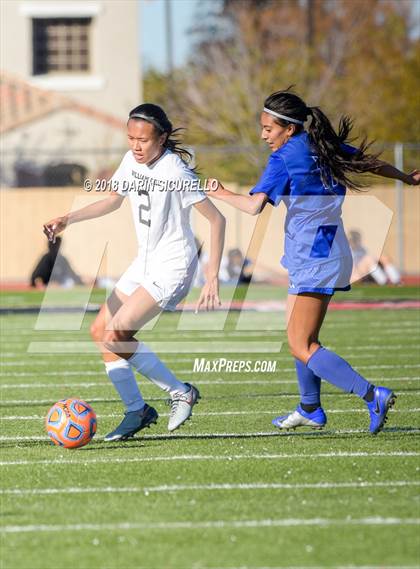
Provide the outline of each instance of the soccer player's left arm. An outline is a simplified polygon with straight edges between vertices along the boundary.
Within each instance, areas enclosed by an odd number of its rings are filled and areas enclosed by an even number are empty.
[[[400,180],[405,184],[410,185],[420,185],[420,170],[416,169],[409,173],[408,174],[401,171],[390,164],[381,160],[379,166],[373,169],[372,168],[372,173],[383,177]]]
[[[195,209],[209,221],[211,234],[210,239],[210,255],[205,275],[206,279],[196,306],[196,314],[203,303],[206,307],[206,311],[210,308],[214,310],[215,304],[221,305],[219,294],[219,281],[218,277],[224,244],[225,230],[225,219],[216,206],[207,198],[194,204]]]

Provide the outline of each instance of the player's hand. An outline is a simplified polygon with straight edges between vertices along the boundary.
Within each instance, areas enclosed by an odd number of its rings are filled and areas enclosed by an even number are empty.
[[[200,295],[199,299],[196,306],[195,313],[197,314],[201,306],[204,305],[207,311],[215,309],[215,305],[217,306],[221,306],[221,302],[219,296],[219,282],[218,277],[212,277],[207,280],[202,289]]]
[[[48,222],[43,225],[43,233],[47,236],[48,240],[54,243],[56,239],[56,235],[63,231],[66,227],[68,223],[68,219],[67,216],[59,217]]]
[[[206,189],[210,198],[211,197],[218,199],[225,190],[224,186],[221,184],[219,180],[212,178],[211,178],[207,180],[206,185]]]
[[[409,185],[420,185],[420,170],[416,169],[409,174],[408,175],[406,183]]]

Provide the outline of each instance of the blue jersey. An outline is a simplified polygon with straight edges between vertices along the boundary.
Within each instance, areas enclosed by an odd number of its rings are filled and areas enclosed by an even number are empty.
[[[288,209],[285,224],[285,250],[281,263],[288,269],[294,271],[298,269],[310,267],[321,263],[350,257],[351,255],[341,219],[342,205],[347,188],[332,179],[327,173],[327,183],[322,181],[318,157],[310,145],[307,132],[303,132],[290,138],[287,143],[272,154],[258,184],[251,190],[249,194],[262,193],[266,194],[270,203],[276,207],[282,200]],[[343,145],[348,153],[354,153],[356,149],[347,145]]]

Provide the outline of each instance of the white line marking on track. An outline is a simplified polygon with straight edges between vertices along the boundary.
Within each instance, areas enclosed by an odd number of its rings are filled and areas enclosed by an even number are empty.
[[[101,458],[63,459],[59,458],[54,460],[45,459],[39,460],[0,461],[0,466],[55,465],[85,465],[107,463],[116,464],[156,462],[189,461],[205,461],[209,460],[222,461],[231,461],[252,459],[253,460],[284,460],[297,459],[301,460],[325,458],[369,458],[373,457],[382,458],[404,457],[404,458],[420,456],[420,452],[412,451],[392,451],[390,452],[339,452],[319,453],[299,455],[287,453],[281,454],[258,454],[224,455],[184,455],[162,456],[153,456],[118,458],[106,457]]]
[[[85,388],[98,387],[112,388],[111,384],[105,376],[102,381],[50,383],[18,383],[0,384],[0,389],[30,389],[53,388],[72,387]],[[197,379],[198,385],[215,385],[219,386],[228,385],[280,385],[297,384],[296,378],[288,380],[279,380],[275,379],[267,380],[257,380],[255,379],[231,381],[218,377],[211,380],[205,380]],[[387,381],[396,383],[400,382],[415,381],[420,381],[420,377],[416,376],[405,376],[394,378],[370,378],[370,382],[381,381]],[[143,383],[143,387],[146,385],[150,387],[153,384]],[[82,371],[80,375],[84,375]]]
[[[0,400],[0,408],[2,407],[14,405],[19,406],[23,405],[27,406],[46,405],[51,405],[55,402],[52,398],[41,400],[34,399],[26,400],[22,399],[12,400],[2,398]],[[117,396],[112,398],[106,397],[86,397],[87,402],[92,403],[96,402],[103,403],[115,403],[120,401]],[[273,395],[276,399],[285,398],[294,398],[298,397],[298,393],[288,394],[277,393]],[[351,398],[351,395],[347,394],[325,393],[322,395],[323,399],[331,397],[337,398],[337,394],[344,398],[346,395]],[[420,395],[420,390],[416,389],[410,391],[410,395]],[[154,402],[159,400],[165,401],[165,398],[153,398]],[[259,394],[252,394],[252,397],[258,398]],[[206,398],[208,399],[212,399],[213,395]],[[265,393],[260,395],[266,397]]]
[[[5,534],[11,533],[58,532],[89,531],[120,531],[135,530],[150,531],[161,530],[165,531],[188,529],[221,529],[230,528],[234,529],[253,528],[288,527],[315,526],[319,527],[344,526],[387,526],[416,525],[420,524],[420,518],[368,517],[351,519],[347,518],[338,519],[324,518],[303,518],[248,520],[225,520],[185,522],[160,522],[132,523],[128,522],[108,524],[87,524],[46,525],[42,524],[36,525],[27,525],[3,526],[0,531]]]
[[[0,372],[0,377],[29,377],[42,375],[43,376],[76,376],[81,374],[89,376],[94,375],[98,375],[98,371],[82,371],[68,371],[38,372]],[[411,369],[420,368],[420,364],[416,363],[417,364],[392,364],[370,365],[366,365],[358,366],[359,369]],[[191,370],[180,369],[175,372],[180,375],[187,374],[197,374],[197,372]],[[282,368],[281,372],[295,372],[295,368],[289,367],[291,368]]]
[[[398,566],[392,565],[370,566],[352,565],[350,566],[328,566],[328,569],[419,569],[419,565],[413,566]],[[261,567],[240,565],[240,567],[222,567],[210,568],[213,569],[326,569],[324,565],[323,567],[317,566],[286,566],[281,567],[279,566],[274,567],[272,566],[268,567],[268,566]],[[211,569],[209,568],[202,568],[205,569]]]
[[[2,397],[0,400],[1,406],[14,405],[51,405],[55,403],[54,399],[36,400],[20,400],[22,399],[16,400],[7,400]],[[93,398],[89,397],[89,402],[115,402],[120,401],[116,398]],[[162,397],[162,401],[164,400]]]
[[[236,484],[228,483],[166,485],[137,487],[78,487],[56,488],[22,489],[0,489],[0,496],[12,495],[15,497],[52,495],[63,494],[89,494],[142,493],[146,494],[154,493],[202,491],[267,490],[296,490],[309,489],[313,490],[359,488],[380,488],[420,486],[420,481],[404,481],[358,482],[346,482],[340,483],[330,482],[308,483],[240,483]]]
[[[248,432],[244,433],[234,432],[196,433],[187,433],[183,434],[171,433],[165,433],[154,435],[145,435],[131,440],[163,440],[186,439],[190,438],[195,439],[238,438],[239,439],[245,438],[295,436],[299,436],[303,435],[310,436],[359,434],[359,433],[371,436],[366,429],[350,429],[336,430],[326,429],[321,431],[310,431],[300,432],[279,430],[266,432]],[[0,442],[50,442],[50,439],[46,436],[0,436]],[[401,429],[405,436],[419,433],[420,429],[416,428]],[[394,432],[400,432],[400,428],[387,428],[388,434]],[[103,436],[96,436],[94,441],[103,441]]]
[[[99,372],[104,372],[104,367],[102,363],[93,361],[90,362],[70,361],[67,356],[63,362],[55,362],[55,365],[63,365],[63,372],[70,368],[81,367],[82,371],[89,363],[89,367],[96,366]],[[19,357],[19,361],[4,361],[3,355],[0,360],[0,368],[13,367],[24,367],[33,364],[33,354],[30,361],[22,361],[22,354],[15,354]],[[368,359],[378,359],[377,354],[356,354],[340,348],[339,353],[347,359],[357,358],[358,361]],[[165,358],[161,360],[170,365],[181,363],[193,363],[195,358],[181,358]],[[35,367],[42,368],[51,369],[51,361],[42,361],[44,355],[36,359]],[[291,362],[291,355],[281,355],[275,354],[271,359],[278,362]],[[398,356],[414,356],[413,350],[407,351],[398,350]],[[252,361],[260,359],[252,353],[248,359]],[[385,351],[384,356],[392,358],[389,352],[389,348],[384,348]],[[215,360],[219,358],[211,358],[211,360]]]
[[[353,351],[381,351],[386,354],[393,350],[400,352],[403,348],[406,350],[410,348],[416,349],[418,346],[418,342],[408,343],[402,344],[396,344],[380,345],[376,344],[362,345],[350,345],[346,343],[346,345],[342,347],[330,344],[325,345],[328,349],[338,349],[342,353],[346,352],[346,354]],[[1,359],[18,357],[16,358],[29,357],[33,362],[34,355],[24,351],[14,352],[8,351],[1,354]],[[42,361],[42,359],[54,357],[59,359],[62,358],[68,360],[69,358],[69,354],[43,353],[37,356],[37,361]],[[164,362],[169,361],[188,362],[194,359],[194,356],[186,357],[172,357],[164,358]],[[95,356],[99,358],[98,354],[82,353],[76,357],[82,356],[91,358]],[[252,354],[253,358],[258,356]],[[289,354],[284,356],[290,358]]]
[[[345,318],[343,321],[328,321],[325,326],[327,330],[331,329],[346,330],[353,327],[369,332],[372,329],[380,328],[382,332],[394,333],[399,331],[403,328],[404,332],[419,330],[419,320],[403,319],[397,317],[401,315],[398,313],[395,318],[390,319],[386,321],[382,318],[376,322],[369,319],[368,322],[357,319],[355,320]],[[64,334],[66,338],[73,339],[79,338],[82,334],[84,339],[90,340],[87,330],[73,329],[63,330],[52,328],[37,331],[34,327],[26,326],[21,328],[5,327],[8,333],[8,337],[13,341],[25,337],[29,340],[35,336],[43,339],[56,338],[58,333]],[[252,334],[252,330],[232,330],[228,332],[216,328],[212,330],[196,330],[200,335],[207,339],[220,338],[220,336],[234,336],[240,338],[245,337]],[[180,332],[183,338],[197,338],[193,330],[184,330],[178,331],[172,328],[155,331],[150,330],[146,331],[148,338],[164,337],[169,338],[179,337]],[[285,333],[280,321],[276,329],[268,330],[261,330],[266,336],[277,336],[281,333]],[[282,313],[275,311],[279,316]],[[264,321],[269,322],[270,318]]]
[[[219,416],[237,416],[260,415],[274,415],[278,414],[279,410],[269,411],[247,410],[249,411],[231,411],[209,412],[194,412],[194,417]],[[39,421],[45,419],[45,417],[40,415],[15,416],[0,416],[0,421],[10,421],[35,420]],[[366,409],[358,409],[351,408],[347,409],[338,409],[324,410],[328,414],[343,414],[358,413],[365,414],[367,413]],[[392,414],[397,413],[416,413],[420,412],[420,408],[403,409],[399,408],[393,408],[391,411]],[[121,413],[113,413],[109,414],[97,414],[98,419],[111,418],[121,418]],[[169,417],[170,413],[159,413],[159,417]]]
[[[6,384],[0,385],[0,389],[12,389],[45,388],[76,387],[88,388],[97,386],[106,387],[112,387],[112,385],[105,377],[103,381],[93,382],[82,382],[60,383],[44,383]],[[285,380],[274,380],[270,381],[258,380],[230,381],[226,381],[221,378],[216,378],[212,380],[206,380],[202,381],[199,379],[200,385],[231,385],[254,384],[258,385],[279,384],[293,384],[297,383],[297,379]],[[407,378],[406,381],[420,379],[420,378]],[[152,386],[152,384],[145,384],[147,385]]]

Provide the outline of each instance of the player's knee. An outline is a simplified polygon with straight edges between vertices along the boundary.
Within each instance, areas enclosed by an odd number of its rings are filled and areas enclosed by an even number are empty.
[[[103,334],[103,328],[96,320],[91,324],[90,329],[90,334],[93,340],[98,342],[101,341]]]
[[[127,353],[127,348],[126,344],[130,339],[125,331],[117,330],[108,330],[103,332],[102,338],[102,342],[105,349],[110,351],[118,355],[121,354]]]
[[[306,363],[310,356],[309,343],[308,341],[298,338],[290,338],[289,336],[288,341],[289,351],[294,358]]]
[[[102,341],[104,348],[114,353],[118,352],[118,344],[120,343],[121,339],[119,332],[115,330],[107,330],[103,332]]]

